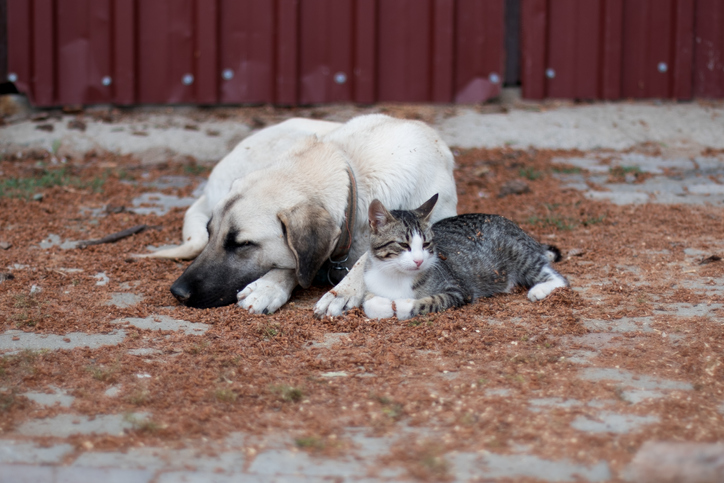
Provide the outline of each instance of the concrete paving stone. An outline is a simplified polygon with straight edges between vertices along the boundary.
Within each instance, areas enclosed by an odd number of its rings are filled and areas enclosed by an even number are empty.
[[[141,470],[125,470],[114,468],[89,468],[67,467],[56,467],[55,479],[55,483],[103,482],[104,483],[151,483],[155,477],[152,472]]]
[[[141,302],[144,298],[142,295],[130,293],[120,292],[115,292],[110,294],[110,300],[106,301],[105,305],[118,307],[119,308],[127,308],[136,305]]]
[[[722,313],[723,304],[714,303],[708,304],[704,303],[698,304],[677,303],[673,304],[667,304],[664,311],[658,308],[654,308],[654,313],[668,313],[675,312],[675,315],[679,317],[697,317],[720,316]]]
[[[169,175],[164,175],[152,181],[141,183],[146,187],[150,187],[162,190],[173,188],[177,188],[178,189],[187,187],[195,181],[199,182],[204,181],[204,178],[199,178],[193,179],[189,176]]]
[[[608,173],[610,170],[610,166],[601,164],[601,159],[593,156],[587,157],[570,157],[572,158],[558,157],[554,158],[550,161],[553,163],[571,165],[589,172],[596,173]],[[585,183],[585,178],[581,175],[577,175],[574,179],[579,179]],[[566,173],[559,173],[565,177],[571,176],[573,178],[572,174]]]
[[[84,415],[68,414],[60,414],[51,418],[26,421],[16,428],[15,432],[25,436],[40,436],[67,437],[78,434],[100,434],[123,435],[125,429],[132,429],[134,424],[127,415],[97,415],[92,419]],[[132,416],[141,421],[148,416],[144,413],[138,413]]]
[[[22,395],[33,401],[37,404],[44,406],[53,406],[57,404],[61,407],[70,407],[75,398],[65,393],[62,389],[55,386],[49,386],[49,389],[54,392],[50,393],[38,392],[34,391],[23,393]]]
[[[273,476],[263,475],[257,475],[246,473],[227,474],[192,472],[171,472],[160,474],[155,481],[155,483],[328,483],[336,481],[340,481],[338,478],[326,476],[292,475],[277,475]],[[342,480],[357,483],[376,483],[382,481],[402,481],[397,479],[391,479],[367,478],[359,476]]]
[[[533,398],[528,401],[531,406],[533,406],[528,409],[533,412],[542,412],[546,408],[570,408],[582,405],[581,401],[574,399],[566,399],[555,397],[553,398]]]
[[[521,454],[502,455],[491,453],[457,453],[444,456],[451,466],[451,473],[455,475],[457,481],[463,481],[496,478],[521,478],[526,477],[551,482],[577,482],[583,479],[591,483],[607,481],[613,478],[607,462],[600,462],[591,467],[577,464],[566,460],[552,461],[543,459],[533,455]]]
[[[653,321],[653,317],[623,317],[619,319],[604,320],[594,319],[586,319],[582,321],[583,325],[590,330],[599,331],[610,331],[623,333],[639,331],[644,332],[652,332],[653,330],[650,326]]]
[[[172,195],[168,195],[161,193],[145,193],[140,196],[133,199],[132,202],[133,207],[129,207],[127,210],[140,215],[146,215],[153,214],[158,216],[162,216],[168,213],[172,208],[187,208],[195,202],[195,198],[191,197],[180,197]]]
[[[367,471],[366,463],[348,458],[338,458],[327,460],[320,458],[314,458],[304,452],[288,450],[270,450],[257,455],[247,470],[251,473],[262,475],[295,475],[318,476],[338,476],[350,478],[359,475],[365,475]]]
[[[119,385],[115,385],[110,387],[103,393],[107,397],[115,397],[119,395],[123,387]]]
[[[663,442],[647,441],[639,449],[634,458],[621,475],[625,480],[635,483],[713,483],[724,482],[724,443],[719,442],[714,444],[683,442]]]
[[[8,330],[0,335],[0,351],[6,355],[16,353],[25,350],[68,350],[80,347],[86,347],[93,349],[108,345],[118,345],[126,338],[126,332],[121,329],[104,334],[89,334],[74,332],[63,335],[49,334],[38,334],[16,330]]]
[[[593,351],[583,350],[575,350],[568,352],[568,356],[565,356],[567,361],[575,364],[579,364],[584,365],[591,364],[593,358],[597,357],[598,353]]]
[[[96,286],[103,286],[107,285],[110,280],[106,273],[104,272],[100,272],[93,276],[93,278],[97,279]]]
[[[341,343],[344,339],[348,339],[349,335],[345,333],[325,333],[322,341],[315,341],[310,345],[307,346],[307,348],[323,348],[330,349],[335,345]]]
[[[613,368],[585,368],[581,370],[579,377],[586,380],[593,381],[603,381],[607,380],[612,381],[622,386],[639,389],[654,390],[693,390],[693,386],[689,383],[652,377],[647,375],[638,375],[625,370]]]
[[[642,416],[627,414],[622,414],[610,411],[601,411],[592,416],[585,416],[581,415],[577,416],[571,424],[571,427],[580,431],[590,433],[607,433],[626,434],[636,430],[643,426],[659,422],[659,417],[655,415],[650,415]]]
[[[343,371],[334,371],[330,372],[327,372],[320,374],[320,377],[327,378],[329,378],[348,377],[349,375],[347,372]]]
[[[42,466],[10,465],[0,464],[0,483],[56,483],[56,467]]]
[[[538,112],[515,110],[499,114],[480,113],[471,108],[458,108],[456,115],[439,121],[434,125],[448,144],[459,148],[492,147],[511,145],[518,147],[533,146],[539,148],[592,150],[602,148],[623,150],[644,142],[662,142],[673,147],[683,143],[724,146],[724,140],[721,135],[724,129],[723,115],[711,122],[711,113],[702,107],[674,105],[657,106],[634,103],[630,105],[599,103],[589,106],[573,106]],[[715,112],[723,111],[719,107]]]
[[[511,390],[506,388],[495,388],[493,389],[486,389],[484,392],[486,396],[490,397],[494,397],[496,396],[501,397],[505,397],[510,395],[511,394]]]
[[[65,241],[61,241],[61,237],[56,234],[49,234],[46,238],[41,241],[38,246],[42,249],[47,249],[52,248],[57,246],[64,250],[73,249],[77,248],[78,241],[74,241],[66,239]]]
[[[588,191],[583,194],[587,198],[596,201],[609,201],[617,205],[643,204],[648,202],[650,199],[649,193],[631,192],[624,193],[617,191]]]
[[[624,400],[632,404],[636,404],[642,402],[653,399],[660,399],[665,397],[665,394],[660,391],[645,389],[635,389],[631,390],[627,390],[621,391],[620,397]]]
[[[697,166],[697,171],[701,173],[706,176],[713,174],[719,174],[724,173],[724,157],[695,156],[694,161]]]
[[[248,459],[242,450],[230,451],[222,451],[209,444],[205,444],[206,449],[212,449],[217,453],[213,456],[200,452],[195,448],[186,448],[178,450],[165,448],[146,447],[142,448],[133,448],[124,453],[120,452],[87,452],[82,454],[73,462],[73,466],[88,467],[108,467],[130,469],[143,469],[157,471],[161,470],[166,471],[189,470],[189,468],[199,472],[212,472],[222,469],[227,473],[243,472]]]
[[[630,152],[632,153],[621,153],[619,161],[615,163],[621,166],[634,166],[640,168],[641,171],[654,174],[662,174],[669,170],[693,171],[696,167],[695,163],[691,159],[683,158],[664,158],[660,156],[652,156],[640,153]]]
[[[133,154],[140,158],[147,157],[152,153],[165,154],[161,160],[168,160],[170,154],[195,157],[199,161],[219,161],[239,141],[251,132],[251,128],[235,120],[231,122],[215,121],[204,122],[198,131],[184,129],[185,125],[195,121],[178,112],[168,114],[140,114],[136,118],[145,117],[144,121],[119,122],[109,123],[96,122],[88,123],[86,131],[71,130],[67,128],[67,123],[74,116],[63,116],[63,120],[54,124],[56,129],[51,133],[45,132],[35,129],[36,123],[29,120],[6,126],[0,133],[0,145],[35,146],[52,152],[58,139],[63,140],[59,150],[82,153],[92,150],[104,150],[122,155]],[[132,133],[145,130],[149,136],[137,136]],[[219,136],[210,136],[206,133],[210,130],[218,132]]]
[[[75,450],[74,446],[69,444],[58,444],[47,447],[40,447],[32,442],[17,441],[13,440],[0,439],[0,469],[2,465],[13,464],[26,464],[30,465],[49,464],[60,464],[66,456]]]
[[[129,324],[140,329],[153,330],[176,331],[181,331],[188,335],[202,335],[211,327],[207,324],[199,323],[194,323],[182,320],[177,320],[165,315],[152,315],[145,318],[135,318],[129,317],[116,319],[110,322],[113,324]]]

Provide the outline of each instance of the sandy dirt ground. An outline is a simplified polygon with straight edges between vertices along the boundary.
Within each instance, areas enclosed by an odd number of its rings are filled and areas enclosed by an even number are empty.
[[[653,103],[581,104],[554,103],[471,106],[339,106],[297,109],[249,108],[124,110],[98,108],[69,113],[46,111],[8,118],[0,129],[0,385],[0,482],[92,480],[147,482],[214,481],[557,481],[724,482],[724,106],[720,103]],[[459,212],[499,213],[512,219],[539,240],[560,247],[564,259],[555,266],[572,284],[539,303],[531,303],[522,289],[458,309],[404,321],[367,319],[359,309],[337,318],[314,319],[311,307],[330,286],[297,289],[289,303],[274,315],[249,315],[236,306],[203,310],[179,306],[168,289],[189,262],[132,258],[152,247],[179,243],[183,215],[217,158],[252,131],[295,115],[340,121],[368,111],[427,121],[439,130],[455,151]],[[141,225],[139,232],[115,242],[86,246],[81,243]]]

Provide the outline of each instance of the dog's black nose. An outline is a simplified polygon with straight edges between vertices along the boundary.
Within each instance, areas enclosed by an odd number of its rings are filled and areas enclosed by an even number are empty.
[[[170,291],[178,301],[184,304],[190,299],[191,295],[189,287],[184,284],[177,281],[171,286]]]

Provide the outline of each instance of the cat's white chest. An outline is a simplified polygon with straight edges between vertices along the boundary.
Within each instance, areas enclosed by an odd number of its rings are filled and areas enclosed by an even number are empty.
[[[414,277],[408,275],[397,273],[391,273],[388,271],[382,271],[372,267],[367,269],[364,276],[367,291],[371,292],[378,296],[394,300],[397,299],[409,299],[414,298],[414,293],[412,288]]]

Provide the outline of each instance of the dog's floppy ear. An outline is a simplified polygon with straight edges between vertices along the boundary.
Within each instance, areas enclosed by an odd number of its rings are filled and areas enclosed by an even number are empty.
[[[287,244],[293,252],[296,262],[296,272],[298,283],[304,288],[309,288],[317,272],[331,253],[341,234],[341,229],[334,221],[327,210],[316,204],[303,203],[287,210],[280,211],[277,215],[282,223]]]

